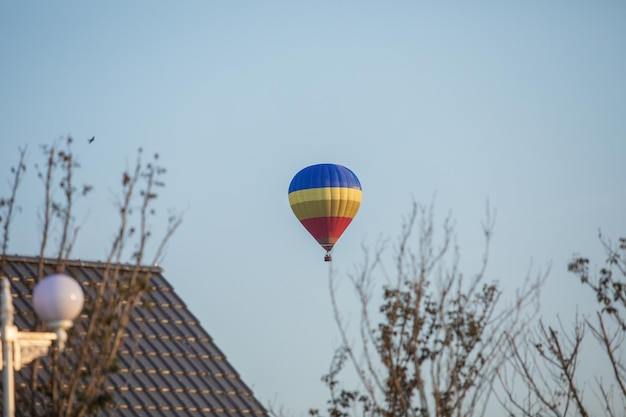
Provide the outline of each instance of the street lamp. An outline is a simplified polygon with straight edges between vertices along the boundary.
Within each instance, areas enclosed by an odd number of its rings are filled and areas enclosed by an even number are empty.
[[[1,366],[3,374],[4,417],[13,417],[15,408],[14,387],[14,371],[19,370],[25,365],[37,358],[46,355],[51,342],[56,340],[60,351],[64,349],[68,329],[73,325],[73,321],[81,312],[84,300],[84,293],[75,279],[63,274],[57,274],[46,277],[37,284],[33,293],[33,303],[36,313],[55,332],[30,332],[20,331],[14,324],[14,308],[8,278],[2,278],[1,299]]]

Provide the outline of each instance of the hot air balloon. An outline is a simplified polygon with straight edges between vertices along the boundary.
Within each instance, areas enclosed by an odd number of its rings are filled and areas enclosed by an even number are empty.
[[[339,238],[351,222],[360,207],[362,195],[361,185],[356,175],[349,169],[343,166],[335,164],[318,164],[304,168],[295,175],[290,184],[288,196],[290,205],[295,215],[302,224],[326,251],[325,261],[332,261],[330,252]]]

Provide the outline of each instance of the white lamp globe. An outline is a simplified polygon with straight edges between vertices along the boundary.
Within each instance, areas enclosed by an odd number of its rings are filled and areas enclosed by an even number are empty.
[[[76,280],[69,276],[64,274],[55,274],[46,277],[37,284],[33,293],[33,303],[35,311],[41,319],[48,323],[48,326],[54,329],[67,329],[72,326],[72,320],[78,317],[83,307],[84,299],[84,295],[80,286]]]

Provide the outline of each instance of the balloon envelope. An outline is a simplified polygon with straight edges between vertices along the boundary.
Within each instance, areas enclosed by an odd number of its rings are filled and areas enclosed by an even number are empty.
[[[291,208],[298,219],[309,232],[326,251],[330,251],[355,216],[360,206],[362,194],[361,185],[356,175],[349,169],[343,166],[335,164],[318,164],[303,169],[295,175],[290,184],[288,197]]]

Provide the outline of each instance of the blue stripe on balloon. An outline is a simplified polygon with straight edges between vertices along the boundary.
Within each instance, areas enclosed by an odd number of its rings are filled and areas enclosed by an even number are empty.
[[[303,169],[296,174],[292,180],[289,187],[289,193],[305,189],[329,187],[340,187],[361,189],[361,185],[356,175],[349,169],[343,166],[335,164],[317,164]]]

